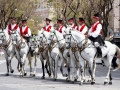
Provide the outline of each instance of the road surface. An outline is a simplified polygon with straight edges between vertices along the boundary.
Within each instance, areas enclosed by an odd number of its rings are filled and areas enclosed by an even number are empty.
[[[5,56],[0,56],[0,90],[120,90],[120,70],[116,71],[117,72],[112,72],[113,80],[113,84],[111,85],[105,85],[103,84],[105,76],[107,72],[107,69],[104,67],[100,65],[97,65],[96,74],[96,81],[95,85],[92,85],[87,82],[86,82],[81,86],[78,81],[73,84],[70,84],[72,83],[66,81],[66,78],[61,75],[60,71],[58,71],[58,77],[57,81],[55,81],[51,78],[48,77],[46,73],[46,77],[45,79],[41,79],[42,73],[41,64],[38,58],[37,69],[37,73],[36,77],[30,77],[29,73],[29,69],[28,62],[26,62],[26,69],[28,73],[27,72],[27,76],[21,78],[20,76],[19,78],[19,74],[16,68],[17,66],[17,60],[15,58],[12,60],[12,64],[14,71],[14,73],[9,76],[5,76],[6,70],[6,63],[4,57]]]

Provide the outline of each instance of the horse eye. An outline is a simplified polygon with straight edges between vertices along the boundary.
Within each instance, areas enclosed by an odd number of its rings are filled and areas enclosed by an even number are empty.
[[[70,39],[69,37],[68,39]]]

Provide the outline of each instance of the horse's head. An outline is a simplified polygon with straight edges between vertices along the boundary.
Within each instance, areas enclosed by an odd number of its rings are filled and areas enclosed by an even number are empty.
[[[72,30],[73,32],[73,28],[71,26],[67,26],[66,30],[64,31],[65,33],[65,35],[71,33]]]
[[[10,35],[12,39],[14,45],[15,44],[16,44],[18,40],[18,39],[20,36],[20,35],[17,30],[13,30],[15,31],[10,31]]]
[[[69,47],[72,47],[76,45],[76,41],[73,35],[72,34],[72,30],[71,32],[70,27],[69,29],[70,31],[67,32],[65,36],[66,48],[69,49],[71,48]]]
[[[47,32],[45,31],[44,31],[38,35],[38,45],[41,47],[45,46],[46,42],[47,42],[47,38],[45,34]]]
[[[49,34],[47,42],[48,46],[49,46],[56,41],[57,41],[56,34],[56,30],[51,30],[50,34]]]
[[[30,43],[31,50],[36,50],[34,49],[38,48],[38,41],[37,43],[38,39],[37,36],[33,36],[29,38],[31,39],[30,40],[29,45]]]

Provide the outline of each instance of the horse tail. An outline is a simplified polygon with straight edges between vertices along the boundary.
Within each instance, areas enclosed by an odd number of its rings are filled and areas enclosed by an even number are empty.
[[[118,46],[116,45],[114,46],[116,46],[117,58],[119,59],[119,63],[117,68],[112,71],[114,71],[118,70],[120,67],[120,50]]]

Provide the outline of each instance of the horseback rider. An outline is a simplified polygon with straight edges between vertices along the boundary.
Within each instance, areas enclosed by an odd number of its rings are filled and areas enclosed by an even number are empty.
[[[78,30],[78,28],[74,23],[74,19],[72,18],[71,17],[68,21],[68,23],[73,29]]]
[[[27,20],[22,20],[22,26],[20,28],[20,34],[27,42],[28,43],[30,39],[31,35],[31,31],[29,27],[27,25]]]
[[[63,27],[63,23],[62,19],[57,19],[58,30],[57,28],[57,30],[64,35],[66,33],[64,32],[66,29],[64,25]]]
[[[50,25],[50,23],[52,20],[48,18],[46,18],[46,26],[44,26],[41,30],[45,31],[50,32],[50,30],[54,27]]]
[[[20,29],[18,25],[16,23],[17,21],[15,17],[11,17],[10,20],[10,24],[7,25],[6,29],[9,35],[10,35],[11,31],[17,30],[20,34]]]
[[[78,24],[79,22],[78,31],[79,31],[85,35],[87,34],[88,30],[88,29],[83,18],[79,18]]]
[[[101,59],[102,55],[102,52],[100,46],[104,46],[105,44],[105,43],[101,36],[102,28],[102,26],[99,21],[100,17],[99,19],[99,14],[97,13],[95,14],[94,15],[92,19],[93,19],[93,24],[90,29],[88,33],[88,38],[92,41],[93,41],[94,44],[97,49],[98,54],[98,58],[99,56]]]

